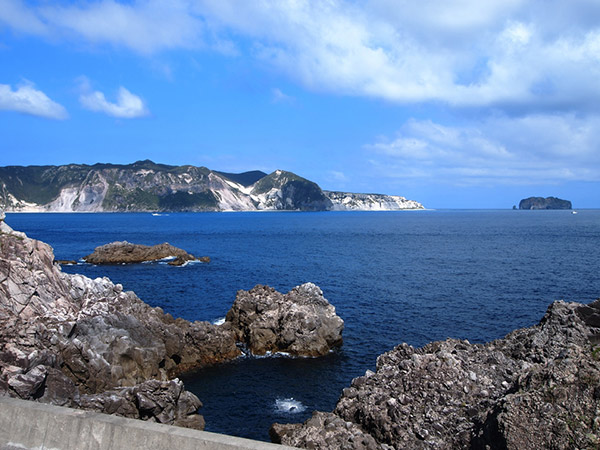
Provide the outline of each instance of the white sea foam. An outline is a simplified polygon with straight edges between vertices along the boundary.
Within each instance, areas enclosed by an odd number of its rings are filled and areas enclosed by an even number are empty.
[[[294,414],[302,412],[306,410],[306,406],[305,406],[299,401],[292,398],[287,398],[281,399],[277,398],[275,402],[275,409],[277,412],[289,414]]]
[[[274,352],[268,351],[263,355],[252,355],[250,356],[257,359],[266,358],[289,357],[292,357],[290,353],[286,352]]]
[[[225,323],[225,317],[221,317],[221,318],[216,319],[212,321],[212,324],[215,325],[221,325]]]

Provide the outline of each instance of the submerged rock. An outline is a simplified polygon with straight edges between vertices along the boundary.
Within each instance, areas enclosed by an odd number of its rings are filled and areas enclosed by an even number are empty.
[[[119,264],[138,263],[173,258],[168,264],[175,265],[182,265],[189,261],[197,260],[203,262],[210,262],[210,257],[203,257],[197,258],[183,250],[166,243],[150,246],[130,243],[126,241],[117,241],[97,247],[92,254],[86,256],[82,259],[91,264]]]
[[[323,296],[322,290],[310,282],[294,288],[284,295],[267,286],[258,285],[249,291],[238,290],[235,302],[227,314],[226,321],[235,331],[238,340],[246,344],[249,350],[256,355],[263,355],[269,352],[285,352],[295,356],[320,356],[326,354],[333,348],[342,345],[343,320],[335,314],[335,309]]]
[[[469,448],[485,449],[558,448],[596,448],[600,443],[600,364],[598,360],[600,335],[600,300],[586,306],[576,303],[554,302],[538,325],[516,331],[503,338],[484,345],[451,339],[416,348],[403,344],[377,358],[377,370],[354,379],[350,387],[344,389],[333,413],[317,413],[304,424],[273,425],[271,431],[272,440],[283,444],[316,449],[434,448],[439,449]]]
[[[144,303],[132,292],[124,292],[121,285],[116,285],[106,278],[90,279],[84,276],[62,273],[49,246],[10,229],[7,224],[3,223],[0,238],[0,345],[0,391],[25,399],[33,399],[60,405],[88,408],[142,418],[179,425],[199,427],[203,422],[195,414],[200,401],[191,393],[184,391],[181,383],[168,380],[181,372],[235,358],[240,354],[235,342],[235,333],[229,329],[204,322],[189,322],[182,319],[175,319],[158,308],[153,308]],[[158,407],[147,407],[153,401]]]
[[[61,265],[77,265],[77,261],[73,260],[69,260],[55,259],[54,263]]]

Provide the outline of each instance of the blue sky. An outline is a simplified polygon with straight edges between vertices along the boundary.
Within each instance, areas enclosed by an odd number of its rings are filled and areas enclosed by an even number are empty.
[[[32,2],[0,0],[0,165],[16,165],[112,162],[128,163],[147,158],[166,164],[193,164],[227,172],[289,170],[316,182],[324,189],[403,195],[433,208],[509,208],[527,196],[556,196],[571,200],[576,208],[600,207],[600,3],[596,0],[479,0],[267,1],[217,0]]]

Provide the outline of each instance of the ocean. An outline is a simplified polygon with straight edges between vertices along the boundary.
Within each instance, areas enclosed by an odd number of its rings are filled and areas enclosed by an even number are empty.
[[[415,346],[450,337],[482,342],[500,338],[514,329],[538,323],[550,303],[559,299],[587,303],[600,297],[600,210],[560,211],[468,210],[441,210],[437,211],[357,212],[172,213],[157,216],[147,213],[7,214],[6,222],[15,229],[51,244],[57,259],[79,259],[93,251],[96,246],[117,240],[152,245],[166,241],[198,256],[210,256],[211,263],[174,267],[158,263],[118,266],[95,266],[84,264],[63,267],[63,271],[95,277],[105,276],[135,292],[141,299],[178,317],[215,322],[223,319],[239,289],[249,290],[256,284],[267,284],[283,292],[307,281],[317,284],[345,322],[343,347],[322,358],[248,357],[183,376],[187,388],[202,399],[206,430],[268,441],[268,427],[274,422],[302,422],[315,410],[332,411],[343,388],[367,370],[374,370],[377,356],[404,341]]]

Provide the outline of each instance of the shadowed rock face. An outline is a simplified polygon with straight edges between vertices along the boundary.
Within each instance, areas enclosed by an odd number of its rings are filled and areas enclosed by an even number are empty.
[[[183,265],[186,261],[198,260],[205,262],[209,262],[211,258],[205,257],[197,258],[183,250],[166,243],[150,246],[138,244],[133,244],[126,241],[121,242],[117,241],[97,247],[92,254],[86,256],[82,259],[91,264],[121,264],[138,263],[151,261],[155,261],[168,258],[175,258],[168,264],[175,265]]]
[[[35,399],[60,405],[91,408],[107,412],[118,412],[128,417],[151,418],[160,422],[201,428],[203,419],[195,413],[201,403],[194,395],[184,390],[181,382],[170,378],[184,371],[235,358],[240,354],[235,344],[235,333],[226,326],[219,327],[206,322],[189,322],[182,319],[175,319],[158,308],[152,308],[144,303],[132,292],[126,292],[106,278],[90,279],[81,275],[62,274],[49,246],[12,230],[2,221],[0,238],[0,390],[24,399]]]
[[[600,364],[598,360],[598,329],[600,313],[600,300],[588,305],[560,302],[553,303],[540,323],[533,327],[518,330],[499,340],[482,345],[451,339],[416,348],[403,344],[377,358],[377,372],[368,371],[345,388],[333,413],[316,413],[305,424],[273,425],[271,433],[273,441],[306,448],[329,449],[433,448],[440,449],[468,448],[481,449],[564,448],[596,448],[600,442]]]
[[[321,290],[313,283],[306,283],[293,289],[284,295],[269,287],[258,285],[249,291],[240,290],[232,307],[226,316],[226,320],[236,332],[237,339],[246,344],[251,353],[262,356],[268,352],[285,352],[295,356],[319,356],[327,354],[332,348],[342,345],[343,320],[335,312],[335,308],[324,298]]]

